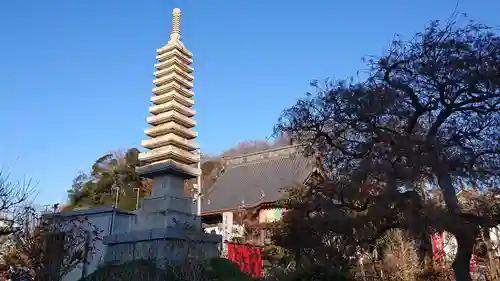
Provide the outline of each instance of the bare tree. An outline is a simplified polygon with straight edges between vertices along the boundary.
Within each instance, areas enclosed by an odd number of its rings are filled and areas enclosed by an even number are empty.
[[[101,231],[96,227],[85,217],[67,217],[62,213],[47,213],[42,215],[31,207],[26,207],[24,213],[18,215],[16,221],[18,228],[11,238],[11,243],[4,257],[6,264],[11,265],[17,268],[26,268],[32,271],[35,276],[42,278],[48,276],[53,280],[60,280],[67,274],[78,267],[83,267],[92,261],[93,256],[96,252],[95,243],[101,239]]]
[[[5,220],[13,221],[14,214],[27,203],[31,199],[35,192],[35,188],[36,184],[26,178],[21,181],[12,181],[9,173],[6,169],[0,168],[0,213]],[[6,224],[2,227],[0,227],[0,236],[11,234],[14,230],[11,224]]]

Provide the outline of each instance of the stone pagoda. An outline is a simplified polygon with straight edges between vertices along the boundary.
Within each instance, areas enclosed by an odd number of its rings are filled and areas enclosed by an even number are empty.
[[[184,180],[199,176],[201,172],[197,165],[201,156],[195,151],[200,147],[192,140],[198,136],[193,129],[197,122],[193,118],[196,112],[191,108],[194,104],[192,54],[181,42],[180,9],[173,9],[172,30],[168,43],[157,51],[157,63],[155,64],[153,96],[151,100],[152,104],[149,108],[150,115],[146,122],[152,126],[143,131],[149,138],[143,141],[142,146],[148,150],[139,154],[139,159],[146,164],[136,169],[140,176],[150,178],[153,186],[151,196],[145,198],[127,232],[104,237],[104,243],[108,245],[105,260],[109,262],[120,262],[138,259],[173,260],[181,260],[186,258],[188,254],[203,257],[217,256],[221,236],[206,234],[202,231],[200,217],[192,213],[193,203],[191,198],[184,196]]]

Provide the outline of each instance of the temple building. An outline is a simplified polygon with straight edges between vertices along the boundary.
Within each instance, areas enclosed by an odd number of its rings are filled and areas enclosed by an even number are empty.
[[[229,241],[236,237],[245,236],[244,224],[242,214],[248,210],[252,210],[254,223],[264,224],[281,219],[285,210],[278,202],[284,196],[283,189],[295,185],[302,185],[313,179],[324,178],[323,170],[319,161],[313,157],[306,157],[301,153],[300,146],[294,145],[286,145],[258,152],[239,155],[234,157],[224,159],[224,164],[214,184],[203,194],[201,215],[204,227],[206,232],[214,232],[223,236],[223,239]],[[265,244],[267,237],[267,232],[263,231],[250,239],[252,244]]]

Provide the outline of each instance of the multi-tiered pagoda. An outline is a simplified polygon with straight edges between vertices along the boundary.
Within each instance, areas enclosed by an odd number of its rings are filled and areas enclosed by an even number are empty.
[[[142,142],[142,146],[150,150],[139,155],[139,159],[147,163],[157,166],[169,167],[188,177],[197,177],[201,171],[194,165],[199,161],[199,155],[195,152],[199,147],[193,140],[198,134],[192,130],[196,123],[193,119],[195,112],[192,108],[194,104],[192,91],[193,83],[192,53],[181,43],[180,20],[181,15],[179,9],[173,9],[172,30],[168,43],[163,47],[157,50],[157,60],[154,84],[153,92],[154,96],[150,100],[154,104],[148,108],[151,114],[146,121],[152,126],[144,131],[149,139]],[[141,170],[153,169],[153,166],[144,166]]]
[[[189,254],[203,258],[218,256],[218,246],[221,241],[221,236],[203,233],[201,226],[201,218],[193,213],[193,199],[184,195],[184,180],[198,176],[201,170],[195,165],[199,163],[198,145],[192,140],[198,136],[192,129],[197,124],[193,119],[195,112],[191,107],[194,105],[192,88],[193,82],[192,53],[187,50],[180,40],[180,10],[176,8],[173,12],[172,31],[169,42],[157,51],[157,60],[153,92],[154,96],[150,99],[153,105],[149,107],[150,116],[146,120],[152,126],[144,131],[149,138],[141,143],[149,151],[141,153],[138,158],[146,164],[137,168],[137,174],[152,179],[152,194],[144,198],[141,207],[125,232],[117,233],[104,237],[103,241],[107,246],[105,262],[122,262],[136,259],[164,261],[183,261]]]

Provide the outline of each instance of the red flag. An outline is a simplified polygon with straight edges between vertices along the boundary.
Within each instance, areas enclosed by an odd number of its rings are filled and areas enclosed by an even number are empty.
[[[476,272],[477,270],[477,264],[476,259],[474,255],[471,256],[470,265],[470,272]]]
[[[443,233],[438,233],[432,234],[431,241],[432,239],[433,255],[433,260],[440,262],[444,262],[444,233],[442,232]]]

